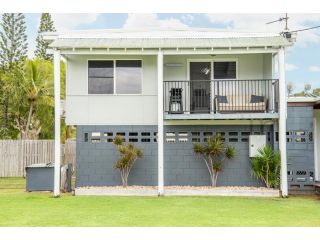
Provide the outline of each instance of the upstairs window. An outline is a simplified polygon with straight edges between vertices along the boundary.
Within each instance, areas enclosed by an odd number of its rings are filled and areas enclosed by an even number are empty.
[[[142,60],[90,60],[88,63],[88,93],[91,94],[140,94],[142,90]]]
[[[142,65],[141,60],[117,60],[116,63],[116,93],[119,94],[140,94],[141,92],[142,70]]]
[[[114,62],[112,61],[89,61],[88,66],[89,67],[88,72],[88,78],[89,84],[88,93],[91,94],[112,94],[114,91]]]
[[[228,61],[224,62],[214,62],[214,79],[236,79],[236,62],[234,61]]]

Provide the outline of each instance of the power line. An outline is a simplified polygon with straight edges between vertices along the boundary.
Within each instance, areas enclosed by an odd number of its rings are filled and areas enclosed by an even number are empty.
[[[286,17],[281,17],[277,20],[272,21],[265,24],[271,24],[273,23],[285,21],[285,26],[284,33],[294,33],[304,31],[310,30],[318,28],[320,28],[320,25],[306,28],[302,29],[295,30],[291,31],[289,31],[288,24],[288,22],[289,18],[287,12],[285,16]]]
[[[291,31],[288,32],[297,32],[309,30],[313,29],[320,28],[320,24],[319,26],[316,26],[303,29],[302,29]]]

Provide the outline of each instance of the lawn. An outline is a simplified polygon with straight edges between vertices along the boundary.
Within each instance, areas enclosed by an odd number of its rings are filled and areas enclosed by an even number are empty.
[[[52,198],[52,193],[25,193],[24,188],[24,179],[18,178],[0,178],[0,226],[320,226],[320,199],[314,196],[304,197],[292,196],[286,199],[276,198],[221,197],[115,197],[73,196],[69,194],[64,194],[59,198]]]

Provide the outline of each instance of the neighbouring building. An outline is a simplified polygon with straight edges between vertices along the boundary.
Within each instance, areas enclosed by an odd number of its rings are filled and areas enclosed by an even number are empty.
[[[287,101],[285,77],[285,48],[293,45],[294,37],[285,33],[259,33],[216,31],[204,29],[189,29],[187,30],[101,30],[73,31],[62,33],[46,33],[44,36],[54,51],[57,84],[60,57],[64,58],[67,65],[66,88],[66,124],[77,126],[77,174],[76,187],[93,186],[111,186],[121,184],[120,176],[113,168],[114,163],[118,158],[118,154],[112,142],[115,135],[122,135],[126,141],[141,147],[144,153],[143,158],[136,163],[129,177],[129,185],[151,185],[158,186],[159,194],[163,194],[167,185],[189,185],[196,186],[209,185],[210,181],[205,163],[196,159],[193,150],[193,143],[204,142],[209,137],[219,133],[228,144],[234,145],[238,151],[237,158],[227,163],[218,180],[218,186],[259,186],[263,184],[251,175],[250,162],[250,155],[254,154],[258,146],[269,144],[281,151],[281,192],[285,197],[289,190],[312,190],[315,178],[319,176],[318,153],[315,138],[319,139],[319,130],[315,130],[315,124],[319,125],[319,110],[315,110],[318,99],[292,98]],[[257,142],[248,142],[252,135],[260,136]]]

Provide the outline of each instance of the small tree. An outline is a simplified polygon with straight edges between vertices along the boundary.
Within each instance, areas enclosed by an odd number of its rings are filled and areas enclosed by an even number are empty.
[[[53,110],[53,87],[52,74],[48,72],[43,63],[47,63],[45,61],[38,59],[34,60],[30,60],[26,61],[24,77],[20,80],[20,93],[21,95],[19,112],[16,115],[16,127],[20,132],[22,139],[38,139],[41,129],[41,124],[49,124],[49,120],[44,118],[45,122],[40,122],[39,115],[40,117],[42,112],[47,113],[48,108],[48,111]]]
[[[136,148],[133,144],[126,144],[128,145],[123,144],[123,138],[118,135],[114,138],[113,142],[117,147],[120,155],[120,159],[115,163],[114,168],[118,170],[119,170],[121,177],[123,187],[127,187],[128,185],[128,177],[133,166],[137,159],[141,158],[143,154],[141,149],[140,148]]]
[[[280,153],[276,151],[275,151],[268,145],[266,145],[266,146],[258,150],[259,153],[253,158],[251,162],[252,174],[257,178],[262,180],[265,184],[267,188],[272,188],[279,187],[280,183],[280,168],[281,160]]]
[[[223,141],[220,135],[215,135],[217,136],[208,138],[207,142],[203,144],[198,143],[194,144],[194,151],[200,158],[204,160],[208,169],[210,176],[212,187],[216,187],[217,180],[219,172],[221,172],[223,167],[222,162],[227,159],[234,159],[236,155],[236,151],[234,147],[232,146],[226,146]]]
[[[0,23],[0,96],[0,137],[10,138],[13,137],[10,132],[13,130],[13,101],[12,97],[15,93],[13,88],[18,85],[14,83],[11,77],[14,75],[21,79],[23,68],[24,61],[27,57],[28,44],[27,41],[25,15],[21,13],[3,13],[1,22]],[[3,79],[9,76],[11,78]]]
[[[56,31],[54,25],[51,15],[52,14],[46,13],[42,13],[41,16],[40,21],[40,25],[38,31],[38,35],[36,39],[36,45],[35,56],[41,59],[53,61],[53,55],[51,54],[47,54],[47,50],[49,47],[49,42],[44,41],[43,37],[41,34],[41,33],[46,32],[54,32]]]

